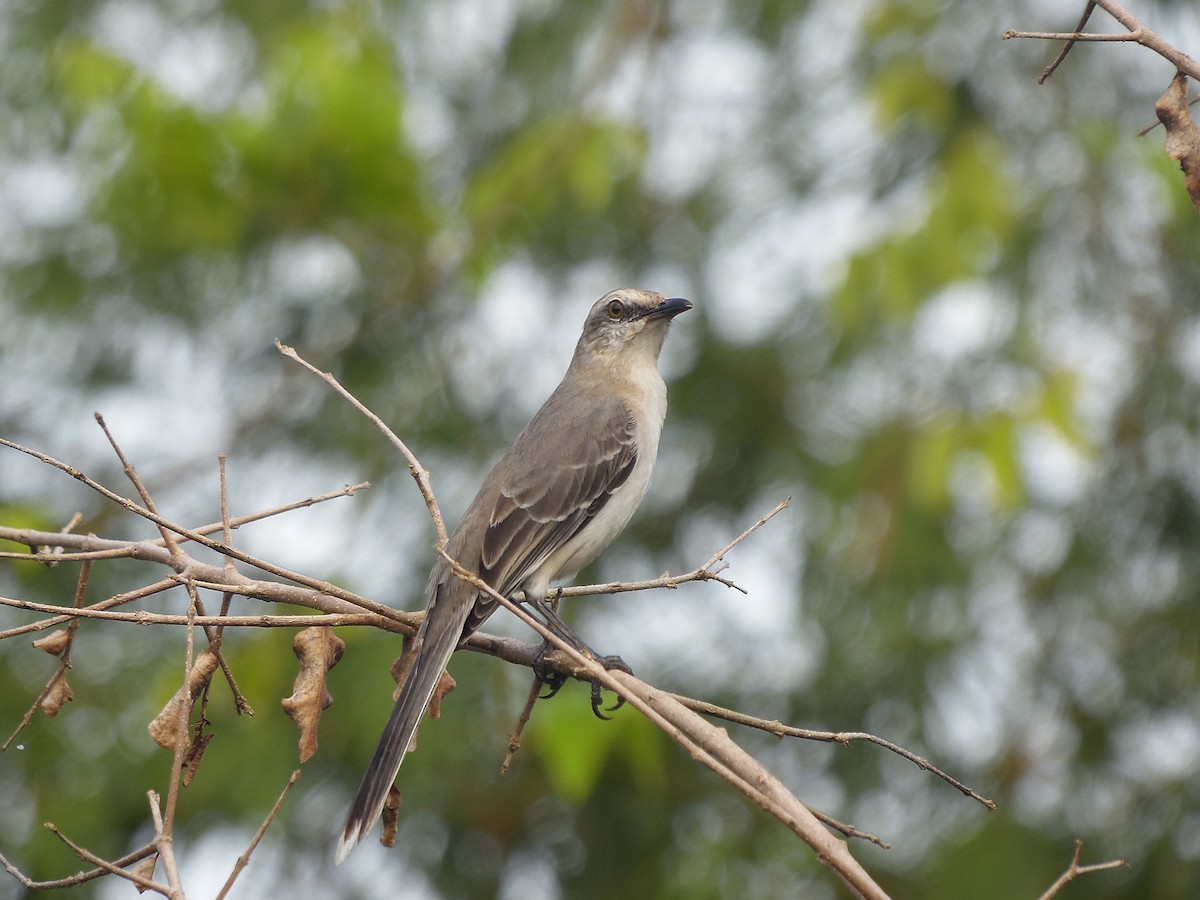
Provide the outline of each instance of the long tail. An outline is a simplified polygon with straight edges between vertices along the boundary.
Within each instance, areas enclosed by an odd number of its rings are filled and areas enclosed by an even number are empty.
[[[340,865],[379,818],[390,787],[393,783],[442,673],[458,644],[469,607],[460,614],[447,616],[448,621],[428,621],[424,630],[413,667],[395,704],[351,807],[335,852],[335,862]]]

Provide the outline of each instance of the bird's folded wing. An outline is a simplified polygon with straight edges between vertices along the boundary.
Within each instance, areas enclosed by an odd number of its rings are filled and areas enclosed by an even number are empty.
[[[577,423],[579,427],[565,427],[540,447],[554,447],[543,465],[516,467],[520,474],[501,486],[483,541],[480,576],[504,595],[510,594],[553,553],[573,538],[605,505],[628,478],[637,460],[636,429],[633,417],[623,403],[611,401],[588,411],[587,421]],[[467,634],[493,611],[494,601],[481,597],[467,623]],[[516,441],[509,453],[521,453],[523,441]]]

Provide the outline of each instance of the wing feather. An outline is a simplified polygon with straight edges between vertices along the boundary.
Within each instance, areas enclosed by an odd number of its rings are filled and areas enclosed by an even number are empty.
[[[602,508],[629,477],[637,461],[636,424],[626,405],[611,399],[582,412],[576,427],[563,429],[560,433],[536,434],[536,446],[551,449],[542,467],[518,466],[518,476],[500,483],[480,549],[480,576],[502,594],[510,595],[552,554],[573,538]],[[474,631],[494,610],[495,602],[480,596],[465,626],[464,637]],[[533,436],[523,432],[507,453],[525,453]]]

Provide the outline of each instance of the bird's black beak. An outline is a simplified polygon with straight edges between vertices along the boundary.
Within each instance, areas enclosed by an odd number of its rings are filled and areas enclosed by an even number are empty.
[[[652,319],[670,319],[681,313],[691,309],[693,305],[689,300],[682,298],[668,298],[656,307],[646,310],[641,317]]]

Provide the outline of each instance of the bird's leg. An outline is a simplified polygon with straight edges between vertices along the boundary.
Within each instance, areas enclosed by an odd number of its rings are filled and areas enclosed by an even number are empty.
[[[617,670],[632,674],[631,668],[617,655],[600,655],[574,633],[558,613],[558,608],[562,593],[561,586],[550,600],[544,597],[532,600],[531,605],[541,614],[546,626],[560,638],[577,650],[589,656],[598,662],[607,670]],[[548,692],[541,699],[553,698],[567,681],[567,676],[547,671],[543,664],[546,656],[553,648],[549,641],[544,641],[534,664],[535,675],[547,686]],[[602,711],[602,687],[598,680],[592,679],[591,684],[591,699],[593,712],[599,719],[610,719]],[[616,702],[607,711],[615,711],[623,705],[626,700],[618,695]]]

